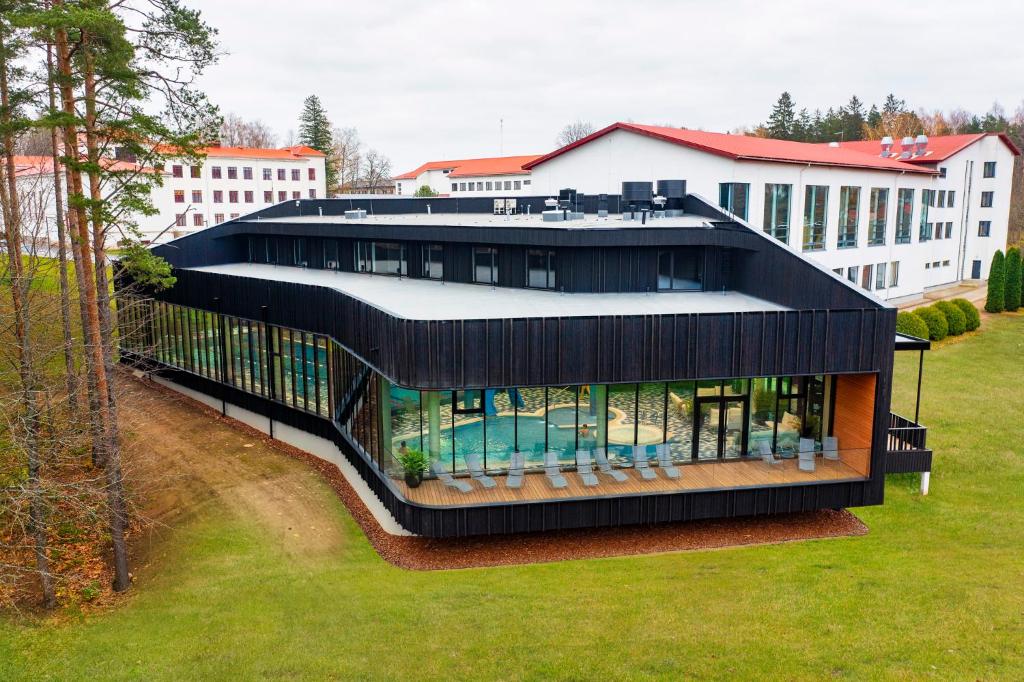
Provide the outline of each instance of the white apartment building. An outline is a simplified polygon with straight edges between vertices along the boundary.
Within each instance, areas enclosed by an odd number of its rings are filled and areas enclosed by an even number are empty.
[[[394,177],[396,195],[413,196],[424,184],[437,194],[445,196],[483,196],[498,194],[503,196],[528,195],[535,193],[531,186],[530,171],[524,170],[523,165],[538,159],[539,155],[516,156],[455,160],[429,161],[414,170]]]
[[[280,149],[267,149],[212,146],[202,150],[205,157],[199,165],[190,165],[184,161],[168,161],[162,169],[163,186],[154,188],[151,199],[158,212],[155,216],[139,217],[139,225],[145,241],[166,241],[277,203],[294,200],[326,197],[325,155],[309,147],[299,145]]]
[[[885,300],[919,295],[926,289],[967,279],[986,279],[993,252],[1006,248],[1013,160],[1020,152],[1004,134],[983,134],[948,136],[893,144],[884,149],[879,141],[838,144],[812,144],[617,122],[585,138],[523,165],[531,172],[531,195],[555,195],[565,186],[587,194],[620,194],[622,181],[687,180],[687,191],[716,201],[729,211]]]

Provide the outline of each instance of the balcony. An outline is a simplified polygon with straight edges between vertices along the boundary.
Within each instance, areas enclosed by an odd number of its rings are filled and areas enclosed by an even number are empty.
[[[932,461],[932,451],[926,447],[927,429],[919,424],[892,412],[890,416],[885,464],[885,473],[899,473],[930,472]]]

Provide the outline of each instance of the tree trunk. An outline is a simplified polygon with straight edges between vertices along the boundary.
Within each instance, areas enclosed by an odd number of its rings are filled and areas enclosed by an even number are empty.
[[[21,211],[14,158],[14,138],[11,126],[12,116],[8,77],[9,64],[6,55],[5,34],[0,30],[0,119],[5,124],[3,137],[5,182],[0,190],[0,203],[3,207],[6,243],[10,267],[10,284],[15,322],[15,331],[23,405],[25,410],[25,447],[27,463],[26,489],[29,497],[29,534],[33,541],[36,569],[39,573],[43,603],[47,609],[55,606],[55,595],[48,559],[44,501],[40,472],[39,430],[40,426],[35,386],[36,378],[33,363],[28,290],[29,283],[24,276]]]

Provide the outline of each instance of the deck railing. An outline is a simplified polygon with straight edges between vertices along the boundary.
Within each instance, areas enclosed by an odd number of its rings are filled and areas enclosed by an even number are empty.
[[[927,428],[895,413],[891,413],[888,435],[888,451],[897,452],[919,450],[926,450]]]

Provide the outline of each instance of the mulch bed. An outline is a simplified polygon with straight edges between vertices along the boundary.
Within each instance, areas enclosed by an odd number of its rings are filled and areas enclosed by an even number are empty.
[[[337,467],[313,455],[275,439],[237,420],[223,416],[216,410],[154,382],[146,381],[146,385],[165,392],[241,432],[287,455],[304,462],[319,473],[337,494],[381,557],[396,566],[413,570],[433,570],[511,565],[708,549],[863,535],[869,530],[855,515],[845,510],[822,510],[813,512],[638,526],[630,526],[509,535],[440,539],[391,535],[384,531]]]

